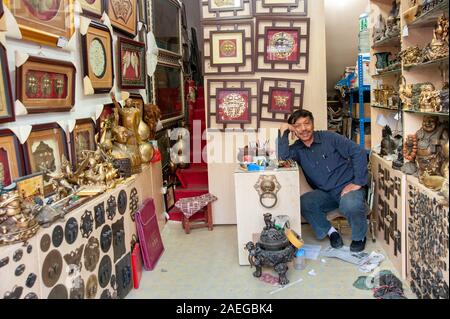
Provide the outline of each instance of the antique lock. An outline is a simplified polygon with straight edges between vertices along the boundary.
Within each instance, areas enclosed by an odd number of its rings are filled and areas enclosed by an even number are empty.
[[[105,225],[102,229],[100,237],[100,242],[101,250],[105,253],[107,253],[109,250],[111,246],[112,240],[112,231],[110,226],[109,225]]]
[[[19,286],[14,286],[12,290],[10,291],[5,292],[4,297],[4,299],[19,299],[22,294],[23,290],[23,287]]]
[[[93,273],[88,279],[86,286],[86,297],[89,299],[94,299],[97,293],[98,286],[96,277]]]
[[[50,247],[51,241],[50,235],[46,234],[44,234],[41,239],[40,244],[40,248],[42,252],[47,252]],[[63,237],[64,236],[61,236],[61,241]],[[59,227],[61,227],[60,225]]]
[[[5,266],[9,263],[9,257],[5,257],[1,259],[0,260],[0,268],[4,267]]]
[[[90,238],[89,238],[88,242],[85,248],[84,257],[84,262],[86,270],[90,271],[94,271],[97,264],[99,260],[100,256],[99,242],[97,238],[93,237],[92,237]]]
[[[61,244],[64,238],[64,232],[63,228],[59,225],[53,229],[52,236],[52,242],[55,248],[58,248]],[[41,241],[41,249],[43,245],[44,246],[47,247],[47,243]],[[43,241],[47,239],[44,239],[45,235],[42,239]],[[46,251],[49,249],[47,248],[45,251]]]
[[[62,284],[58,284],[52,289],[47,298],[50,299],[68,299],[68,293],[66,287]]]
[[[31,244],[28,245],[26,250],[29,255],[32,251],[32,247],[33,248]]]
[[[23,256],[23,250],[21,249],[19,249],[15,251],[13,255],[13,260],[16,262],[20,261]]]
[[[73,217],[71,217],[67,222],[65,228],[65,238],[67,243],[70,244],[74,243],[77,237],[78,233],[78,224],[77,220]]]
[[[127,205],[127,195],[125,190],[121,190],[119,193],[117,203],[119,213],[122,215],[125,213]]]
[[[30,273],[27,278],[26,281],[26,285],[28,288],[32,288],[35,283],[35,282],[37,278],[36,274],[32,273]]]
[[[64,257],[65,262],[66,260],[67,265],[76,265],[80,270],[81,268],[81,258],[83,253],[84,245],[83,243],[82,245],[73,251],[72,250],[69,254],[65,254]]]
[[[81,232],[83,238],[89,238],[89,237],[93,230],[93,226],[94,220],[91,211],[86,210],[82,216],[81,219],[81,224],[80,228]]]
[[[127,266],[122,269],[122,288],[124,289],[130,285],[131,281],[131,268],[128,266]]]
[[[281,186],[277,180],[275,175],[261,175],[258,180],[254,186],[255,189],[258,193],[260,197],[260,204],[264,207],[269,209],[275,207],[278,201],[277,194],[281,187]]]
[[[98,276],[99,284],[101,288],[105,288],[109,283],[112,273],[112,263],[110,258],[108,255],[104,255],[100,263],[98,272]]]
[[[124,217],[122,217],[122,218],[112,225],[113,242],[114,262],[116,262],[126,251],[125,242],[124,221]]]
[[[15,271],[15,276],[19,276],[22,275],[25,270],[26,266],[25,268],[25,264],[22,264],[18,266]]]
[[[115,197],[111,195],[107,201],[107,209],[106,207],[107,216],[109,220],[113,220],[115,216],[117,207],[116,199]]]
[[[24,298],[25,299],[38,299],[38,295],[37,297],[36,293],[32,292],[28,293]]]
[[[98,228],[105,223],[105,211],[104,202],[101,203],[94,207],[95,217],[95,226],[96,230]]]
[[[51,287],[56,284],[61,274],[62,270],[62,257],[58,250],[54,249],[46,256],[42,268],[42,278],[43,282],[47,287]]]
[[[133,188],[130,192],[130,203],[129,207],[130,211],[130,214],[132,221],[135,221],[135,214],[138,208],[139,200],[139,198],[138,193],[136,188]]]

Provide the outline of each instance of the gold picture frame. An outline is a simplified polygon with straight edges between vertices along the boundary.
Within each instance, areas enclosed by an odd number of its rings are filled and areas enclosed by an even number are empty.
[[[45,196],[44,180],[42,172],[29,175],[25,176],[16,180],[15,181],[19,195],[22,199],[27,202],[34,202],[35,198],[38,197],[43,200]]]
[[[106,10],[111,22],[112,26],[117,30],[129,36],[135,37],[137,33],[137,20],[138,22],[137,0],[105,0]]]
[[[74,0],[55,0],[45,1],[4,0],[6,4],[15,18],[22,34],[22,38],[31,41],[51,46],[64,47],[73,35],[74,31]]]
[[[90,119],[80,119],[82,120],[77,120],[74,128],[70,135],[71,147],[71,154],[72,164],[75,169],[77,169],[80,163],[82,151],[95,151],[96,147],[95,138],[95,123]]]

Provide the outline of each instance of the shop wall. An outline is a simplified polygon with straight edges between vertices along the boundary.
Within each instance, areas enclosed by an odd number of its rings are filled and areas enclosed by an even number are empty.
[[[269,140],[271,147],[275,149],[275,140],[277,136],[277,131],[281,123],[271,122],[261,122],[261,128],[270,129],[259,135],[244,133],[207,132],[206,136],[208,143],[208,165],[209,187],[211,193],[217,196],[219,200],[213,204],[213,218],[215,224],[236,224],[236,219],[233,172],[238,168],[237,161],[238,148],[246,146],[248,141],[262,141]],[[259,72],[254,75],[238,75],[239,78],[246,78],[277,77],[289,79],[305,79],[304,108],[313,112],[315,119],[315,127],[319,130],[327,130],[326,83],[326,72],[325,19],[324,0],[308,1],[308,16],[311,20],[310,30],[309,73],[265,73]],[[207,81],[211,78],[234,79],[238,76],[209,76],[205,77],[205,89],[207,86]],[[230,143],[225,143],[226,139]]]
[[[358,51],[358,35],[359,29],[358,24],[360,14],[364,13],[368,8],[369,4],[369,0],[325,0],[326,36],[326,51],[327,73],[327,94],[333,96],[335,93],[334,86],[339,79],[340,81],[346,66],[356,66]]]

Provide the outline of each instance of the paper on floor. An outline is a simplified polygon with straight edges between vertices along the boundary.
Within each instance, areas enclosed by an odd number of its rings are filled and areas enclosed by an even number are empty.
[[[341,248],[337,249],[330,247],[327,248],[323,251],[322,256],[336,258],[338,258],[345,261],[359,266],[359,270],[366,273],[373,271],[385,259],[384,255],[374,252],[372,252],[369,254],[365,252],[361,252],[355,253],[356,252],[351,252],[348,246],[344,246]]]
[[[301,248],[303,248],[305,251],[305,258],[313,260],[317,260],[318,257],[320,253],[322,247],[319,245],[304,244]]]

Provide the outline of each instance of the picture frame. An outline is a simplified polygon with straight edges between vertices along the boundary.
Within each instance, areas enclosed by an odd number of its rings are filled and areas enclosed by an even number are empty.
[[[256,54],[254,55],[256,71],[261,72],[282,72],[309,73],[309,67],[310,24],[310,18],[294,17],[281,17],[260,16],[256,18],[256,34],[255,49]]]
[[[252,0],[200,0],[200,5],[201,21],[223,20],[238,19],[247,19],[253,17],[253,9]]]
[[[70,146],[72,165],[76,171],[77,167],[78,168],[83,150],[94,151],[96,150],[96,146],[95,137],[96,131],[95,124],[91,118],[77,120],[73,130],[70,134]]]
[[[152,31],[155,37],[156,43],[160,52],[164,51],[181,57],[182,51],[181,18],[182,20],[180,1],[174,0],[152,0]]]
[[[277,16],[285,15],[306,16],[308,15],[308,0],[253,0],[253,9],[255,16],[264,15],[279,15]]]
[[[101,18],[105,8],[104,0],[78,0],[82,10],[82,13],[84,16],[96,18]]]
[[[33,125],[31,132],[27,140],[23,145],[24,160],[27,174],[32,174],[42,172],[40,165],[44,165],[51,172],[59,172],[61,166],[62,154],[68,159],[68,154],[66,136],[63,129],[56,123],[47,124]],[[46,197],[54,193],[52,185],[48,177],[47,178],[44,173],[44,196]]]
[[[254,48],[253,44],[254,34],[253,20],[239,20],[233,21],[208,22],[204,22],[203,27],[204,43],[203,57],[204,63],[204,75],[229,75],[238,73],[241,74],[254,74],[254,63],[253,54]]]
[[[16,20],[22,35],[23,39],[54,47],[65,47],[67,43],[75,32],[74,23],[74,0],[51,0],[44,3],[41,1],[34,2],[19,0],[8,0],[7,5]]]
[[[260,121],[279,122],[286,122],[288,118],[295,110],[303,108],[303,104],[305,88],[305,80],[275,78],[263,77],[261,80],[259,106],[259,115]]]
[[[115,30],[133,38],[136,36],[137,32],[138,12],[137,7],[138,5],[137,0],[129,0],[125,1],[121,0],[105,0],[105,9],[110,19],[112,25]]]
[[[114,84],[113,44],[112,36],[108,27],[100,23],[93,21],[91,21],[86,33],[87,34],[81,35],[82,52],[83,62],[84,81],[88,78],[93,89],[93,92],[89,92],[85,86],[85,95],[92,94],[106,93],[110,92]]]
[[[43,200],[45,196],[44,178],[43,173],[39,172],[18,178],[15,182],[17,186],[17,189],[22,200],[26,202],[34,202],[35,198],[38,197]]]
[[[3,186],[7,186],[13,182],[16,179],[24,175],[23,156],[22,149],[19,142],[17,138],[11,130],[5,129],[1,129],[0,132],[0,182]]]
[[[209,79],[207,82],[207,128],[211,131],[215,130],[222,131],[230,130],[259,129],[259,123],[260,123],[258,110],[260,81],[259,79],[243,79],[233,80]]]
[[[61,112],[68,111],[72,108],[75,102],[75,83],[76,69],[72,62],[45,58],[36,56],[29,56],[26,62],[16,68],[16,98],[21,101],[29,113]]]
[[[148,11],[147,4],[148,0],[138,0],[139,10],[139,17],[138,21],[146,25],[148,24],[147,9]]]
[[[167,186],[167,190],[165,194],[164,195],[164,199],[166,210],[166,212],[169,212],[175,205],[175,192],[174,194],[175,185],[172,183]]]
[[[146,60],[145,43],[136,41],[121,37],[118,38],[118,48],[119,78],[119,87],[122,89],[145,89],[146,77]],[[133,63],[137,63],[137,65],[133,66]]]
[[[15,121],[15,113],[14,102],[11,87],[11,83],[8,64],[6,48],[0,42],[0,63],[1,67],[0,76],[0,123],[9,122]]]

